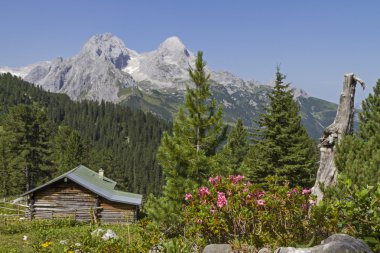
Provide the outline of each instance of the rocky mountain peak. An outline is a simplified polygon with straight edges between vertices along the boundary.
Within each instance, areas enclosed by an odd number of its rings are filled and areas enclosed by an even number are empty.
[[[182,51],[187,49],[180,39],[176,36],[173,36],[168,38],[165,41],[160,44],[158,50],[161,51]]]
[[[306,91],[305,91],[302,89],[301,89],[294,87],[293,89],[294,97],[296,98],[301,97],[305,98],[309,98],[309,96]]]
[[[90,57],[96,60],[97,59],[108,61],[110,61],[114,64],[116,68],[121,69],[125,67],[128,63],[131,57],[135,56],[137,53],[125,47],[124,42],[119,38],[115,36],[110,33],[106,33],[93,36],[86,42],[81,51],[79,55],[81,57]]]
[[[174,36],[168,38],[163,42],[159,46],[156,50],[133,57],[131,59],[124,71],[132,75],[137,82],[144,81],[145,83],[149,82],[149,89],[153,88],[157,89],[178,87],[178,80],[188,80],[188,67],[194,65],[195,57],[192,53],[187,50],[185,46],[178,37]]]
[[[173,63],[177,64],[184,61],[187,62],[192,56],[192,55],[187,49],[180,39],[175,36],[174,36],[167,38],[165,41],[160,44],[158,48],[155,52],[156,56],[162,56],[166,62],[170,64]]]
[[[122,40],[115,36],[110,33],[106,33],[104,34],[100,34],[92,36],[84,45],[81,51],[82,53],[93,52],[97,53],[99,55],[103,52],[97,52],[95,51],[101,50],[105,52],[109,52],[116,51],[117,49],[121,50],[125,49],[125,46]]]

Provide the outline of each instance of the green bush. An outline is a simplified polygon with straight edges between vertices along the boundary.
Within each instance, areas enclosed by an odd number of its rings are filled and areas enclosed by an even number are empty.
[[[325,198],[314,211],[317,222],[323,225],[325,231],[345,233],[357,238],[363,239],[374,252],[380,252],[380,182],[376,187],[372,186],[360,187],[354,185],[350,179],[340,176],[336,187],[327,189]],[[325,222],[316,216],[324,217]]]

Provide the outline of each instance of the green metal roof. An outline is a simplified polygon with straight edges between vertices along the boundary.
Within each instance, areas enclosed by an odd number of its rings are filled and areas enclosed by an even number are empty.
[[[53,183],[58,181],[64,178],[67,178],[73,181],[91,191],[111,201],[136,205],[141,205],[142,201],[142,195],[126,192],[115,190],[116,182],[106,177],[100,178],[99,174],[80,164],[79,166],[46,183],[29,191],[21,195],[24,196],[30,194],[34,192],[42,189]]]

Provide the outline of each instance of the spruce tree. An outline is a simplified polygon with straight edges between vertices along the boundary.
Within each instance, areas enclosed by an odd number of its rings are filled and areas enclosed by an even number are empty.
[[[239,118],[236,124],[228,135],[227,142],[224,146],[222,150],[218,154],[218,159],[220,174],[224,176],[242,174],[243,172],[241,168],[242,163],[245,158],[247,154],[249,149],[248,134],[247,130],[244,128],[243,121]]]
[[[362,103],[362,110],[359,115],[360,120],[358,133],[352,136],[345,136],[339,144],[336,159],[336,164],[339,171],[341,173],[350,179],[354,185],[365,187],[369,185],[375,186],[380,180],[380,79],[379,79],[371,94]]]
[[[54,139],[54,161],[57,167],[57,171],[54,176],[57,176],[66,172],[76,167],[81,164],[86,165],[89,157],[89,149],[86,143],[80,135],[78,131],[72,129],[63,125],[58,127],[58,132]]]
[[[47,116],[43,109],[36,105],[26,105],[20,104],[10,109],[10,113],[6,117],[4,123],[4,129],[14,137],[14,144],[11,148],[13,153],[12,161],[11,162],[18,171],[23,173],[22,182],[19,186],[19,192],[32,189],[38,181],[39,182],[51,176],[46,167],[51,165],[50,158],[51,152],[50,147],[51,125],[47,118]]]
[[[216,101],[211,99],[210,83],[209,82],[210,75],[205,73],[205,68],[206,64],[203,60],[203,56],[202,52],[198,52],[195,64],[195,69],[189,69],[189,75],[193,83],[194,87],[187,87],[185,98],[184,107],[180,108],[173,124],[172,134],[164,132],[157,155],[157,159],[162,167],[165,180],[162,197],[158,199],[151,197],[145,207],[148,214],[152,219],[161,223],[165,227],[175,226],[179,224],[181,207],[185,193],[190,191],[204,182],[214,173],[215,155],[218,147],[225,140],[226,130],[222,118],[222,107],[216,108]]]
[[[12,147],[15,146],[15,139],[11,132],[4,131],[4,127],[0,126],[0,195],[1,197],[14,195],[19,193],[18,186],[19,178],[22,178],[22,173],[17,173],[20,172],[16,170],[12,164]]]
[[[315,143],[308,135],[304,127],[301,123],[301,118],[299,114],[299,106],[293,97],[293,93],[288,84],[284,84],[285,74],[284,76],[277,67],[275,85],[269,97],[269,104],[266,108],[266,113],[260,115],[256,132],[255,142],[245,160],[244,165],[249,177],[256,182],[264,182],[268,176],[276,176],[278,183],[283,183],[287,181],[292,185],[311,186],[314,181],[317,168],[317,151]]]

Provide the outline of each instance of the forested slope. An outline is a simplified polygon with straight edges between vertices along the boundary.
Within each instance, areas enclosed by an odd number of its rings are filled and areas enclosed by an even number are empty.
[[[156,151],[160,141],[162,132],[170,128],[168,122],[157,117],[152,114],[143,112],[139,110],[133,110],[127,107],[106,102],[87,101],[73,102],[67,95],[47,92],[10,74],[2,74],[0,78],[0,126],[6,124],[5,118],[11,108],[19,104],[34,105],[42,107],[51,123],[51,143],[58,132],[59,126],[65,126],[78,131],[85,144],[86,155],[81,161],[93,170],[104,169],[107,176],[117,181],[122,188],[131,191],[145,194],[150,192],[159,193],[163,183],[162,170],[155,160]],[[54,150],[54,145],[50,145],[52,165],[47,169],[50,178],[57,174],[57,167],[59,167],[54,156],[60,150]],[[46,181],[48,177],[39,180]]]

